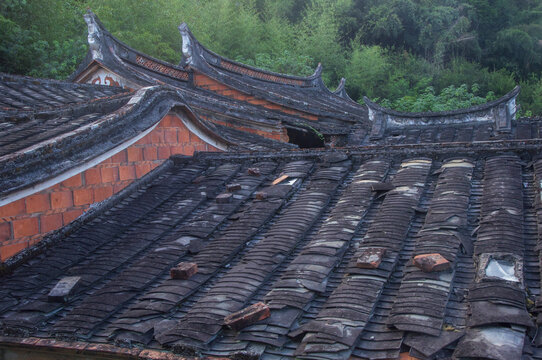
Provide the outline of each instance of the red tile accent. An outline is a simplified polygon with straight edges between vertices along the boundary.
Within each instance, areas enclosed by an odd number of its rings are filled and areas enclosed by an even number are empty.
[[[89,168],[91,169],[87,169],[84,173],[85,179],[85,184],[87,185],[91,185],[98,184],[102,182],[101,176],[100,169],[96,168]]]
[[[73,201],[76,206],[92,204],[93,202],[93,192],[91,188],[81,188],[83,189],[78,189],[73,191]]]
[[[437,253],[429,254],[418,255],[414,257],[413,261],[415,266],[425,272],[442,271],[449,269],[451,267],[451,263],[441,255]]]
[[[42,215],[40,218],[40,233],[44,233],[58,229],[63,226],[63,220],[61,212],[56,214],[48,215]]]
[[[133,165],[129,165],[131,166],[120,166],[119,169],[119,176],[120,180],[132,180],[136,178],[135,169]]]
[[[228,315],[224,320],[224,325],[225,325],[235,330],[239,330],[258,321],[265,319],[270,316],[270,311],[267,305],[261,302],[259,302],[232,314]]]
[[[54,209],[64,208],[68,208],[72,206],[73,204],[72,196],[72,192],[70,191],[59,191],[55,192],[51,192],[51,207]]]
[[[25,198],[26,202],[26,209],[27,213],[31,213],[40,212],[51,209],[50,198],[48,193],[42,194],[44,193],[37,193],[39,194],[31,195]]]
[[[380,265],[382,259],[386,252],[386,248],[367,248],[362,251],[360,257],[356,260],[356,265],[358,268],[375,269]]]
[[[26,213],[25,212],[25,199],[21,199],[16,201],[15,201],[0,207],[0,217],[6,217],[18,215]]]
[[[170,277],[173,279],[179,279],[184,280],[188,279],[192,276],[197,273],[198,269],[197,264],[195,263],[186,262],[182,262],[178,264],[175,267],[170,269]]]
[[[39,233],[39,222],[37,217],[31,217],[33,218],[28,218],[16,220],[12,221],[13,227],[13,236],[15,239],[23,237],[28,236],[34,235]]]

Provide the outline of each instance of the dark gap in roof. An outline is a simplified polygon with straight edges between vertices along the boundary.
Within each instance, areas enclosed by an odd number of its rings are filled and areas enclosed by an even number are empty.
[[[301,148],[321,148],[325,147],[323,138],[320,137],[318,133],[311,129],[299,129],[287,127],[287,134],[289,138],[289,142],[297,145]]]

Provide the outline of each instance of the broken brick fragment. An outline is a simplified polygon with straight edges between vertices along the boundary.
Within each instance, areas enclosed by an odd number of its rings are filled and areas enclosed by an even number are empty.
[[[242,329],[259,321],[268,318],[270,315],[270,311],[267,305],[262,302],[258,302],[237,312],[231,314],[225,317],[224,321],[224,325],[234,330],[238,330]]]
[[[449,269],[451,267],[451,263],[438,253],[431,254],[416,255],[413,260],[414,265],[420,269],[425,272],[429,272],[442,271]]]
[[[272,185],[276,185],[287,179],[290,176],[286,175],[282,175],[276,179],[272,182]]]
[[[241,189],[241,185],[237,183],[233,183],[235,184],[228,184],[226,187],[226,188],[228,192],[233,192]]]
[[[267,197],[267,193],[262,191],[258,192],[256,192],[255,195],[255,199],[260,200],[265,200]]]
[[[386,253],[386,248],[367,248],[363,249],[361,254],[357,260],[356,265],[358,268],[375,269],[379,266],[385,253]]]
[[[170,269],[170,275],[172,279],[176,279],[185,280],[196,274],[198,270],[197,264],[195,263],[185,262],[181,262],[175,267]]]
[[[67,276],[69,277],[64,277],[57,282],[53,289],[49,292],[48,297],[48,301],[53,302],[66,302],[69,296],[73,293],[79,282],[81,278],[80,276]]]
[[[230,193],[222,193],[224,194],[219,194],[216,198],[216,202],[221,204],[230,203],[232,198],[232,194]]]
[[[248,168],[248,170],[247,170],[249,175],[258,176],[261,174],[259,168],[254,168],[254,167],[252,168]]]

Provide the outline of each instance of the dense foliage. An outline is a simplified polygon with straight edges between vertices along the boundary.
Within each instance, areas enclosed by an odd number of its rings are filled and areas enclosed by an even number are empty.
[[[185,20],[201,43],[217,53],[256,66],[280,72],[301,75],[311,74],[319,61],[324,65],[324,80],[331,88],[343,77],[347,77],[347,90],[354,99],[361,100],[364,95],[397,109],[407,111],[440,110],[473,105],[503,95],[519,83],[523,87],[520,99],[523,114],[542,114],[542,2],[537,0],[195,0],[52,0],[45,1],[3,0],[0,4],[0,71],[44,77],[66,78],[85,55],[86,28],[81,15],[90,7],[113,34],[136,49],[172,63],[179,62],[181,40],[176,27]]]

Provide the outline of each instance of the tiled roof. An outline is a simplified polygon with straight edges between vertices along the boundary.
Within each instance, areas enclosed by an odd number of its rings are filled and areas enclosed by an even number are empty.
[[[318,120],[310,121],[295,115],[296,121],[309,124],[331,134],[338,133],[345,134],[353,124],[362,123],[366,129],[370,126],[367,120],[366,107],[351,100],[344,91],[344,81],[334,93],[323,84],[321,76],[322,66],[318,67],[314,74],[308,77],[302,77],[279,74],[251,67],[222,57],[210,51],[201,45],[184,24],[180,27],[184,43],[183,47],[185,54],[181,65],[177,66],[151,57],[131,48],[117,39],[107,31],[94,13],[88,12],[85,16],[89,29],[89,38],[93,39],[86,58],[72,76],[72,80],[86,81],[94,65],[103,67],[125,79],[128,83],[128,87],[136,87],[160,84],[167,84],[180,89],[189,89],[208,97],[214,96],[198,87],[194,88],[193,79],[195,70],[247,96],[283,106],[289,109],[317,117]],[[267,111],[261,106],[252,106],[262,110],[258,120],[265,122],[270,114],[272,120],[278,117],[279,111]],[[191,61],[187,61],[186,51],[193,53]],[[223,97],[217,96],[218,101]]]
[[[163,166],[154,179],[116,201],[100,215],[68,233],[0,281],[0,313],[3,332],[13,341],[19,336],[112,345],[122,347],[173,351],[186,356],[199,355],[234,358],[379,359],[397,358],[405,351],[420,359],[473,358],[518,359],[523,355],[540,358],[536,320],[540,291],[539,238],[540,216],[539,212],[541,161],[537,161],[538,151],[525,149],[522,144],[502,141],[489,148],[478,144],[468,149],[451,146],[406,148],[383,147],[378,149],[239,154],[199,154],[192,158],[177,158]],[[63,303],[49,293],[64,277],[81,277],[76,286]],[[182,262],[192,272],[173,278],[169,270]],[[225,327],[225,317],[245,309],[242,319]]]
[[[6,106],[0,112],[0,199],[9,194],[39,183],[82,165],[110,151],[154,126],[172,109],[180,109],[190,115],[193,122],[203,131],[209,133],[230,148],[238,150],[265,150],[297,147],[254,134],[245,135],[240,131],[229,129],[198,117],[198,107],[194,110],[187,105],[187,99],[194,99],[194,94],[188,91],[183,94],[168,86],[157,86],[143,88],[137,92],[129,92],[121,88],[108,86],[80,84],[7,75],[1,75],[0,88],[6,90],[6,96],[1,100]],[[237,109],[233,116],[248,116],[251,112],[250,106]],[[200,97],[199,102],[194,101],[200,108],[205,109],[205,97]]]
[[[0,99],[0,117],[8,116],[14,112],[23,111],[31,111],[38,112],[53,108],[57,108],[70,105],[87,103],[98,99],[112,97],[127,92],[127,90],[117,87],[86,84],[78,84],[69,82],[34,78],[0,73],[0,89],[2,96]]]

